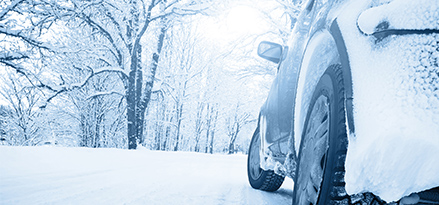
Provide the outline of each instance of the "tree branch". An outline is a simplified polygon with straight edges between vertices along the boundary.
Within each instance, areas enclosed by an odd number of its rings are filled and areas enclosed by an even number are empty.
[[[86,22],[89,25],[99,30],[109,41],[112,45],[115,50],[116,50],[117,54],[115,57],[117,59],[118,65],[122,65],[122,54],[118,47],[116,45],[113,38],[112,38],[111,34],[100,25],[92,20],[90,17],[82,13],[82,16],[79,17]]]
[[[126,95],[118,92],[116,91],[111,91],[107,92],[99,92],[94,94],[87,97],[87,99],[93,99],[101,96],[114,95],[118,95],[124,97],[126,97]]]
[[[25,0],[16,0],[12,2],[12,4],[7,7],[7,8],[0,12],[0,19],[1,21],[3,17],[10,11],[15,9],[18,5],[24,1]]]
[[[104,73],[116,73],[120,74],[125,77],[123,78],[128,78],[127,74],[122,71],[123,70],[109,69],[102,69],[96,72],[92,70],[90,75],[81,83],[68,86],[62,86],[61,88],[57,89],[42,83],[37,87],[49,89],[54,92],[55,92],[55,94],[48,98],[45,103],[41,107],[41,108],[45,108],[49,102],[55,98],[57,96],[65,92],[72,91],[78,89],[80,89],[87,85],[90,80],[95,76]]]
[[[21,39],[29,44],[38,48],[44,49],[49,51],[52,52],[54,51],[52,49],[48,47],[43,45],[43,43],[33,39],[31,39],[28,37],[22,36],[20,33],[22,32],[8,30],[3,27],[0,24],[0,34],[4,34],[8,36],[15,37]]]

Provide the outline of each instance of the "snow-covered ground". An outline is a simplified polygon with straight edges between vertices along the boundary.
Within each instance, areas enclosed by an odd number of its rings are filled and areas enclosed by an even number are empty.
[[[251,188],[247,180],[245,155],[215,155],[180,152],[160,152],[144,150],[95,149],[79,148],[41,147],[12,147],[0,146],[0,204],[204,204],[291,204],[292,190],[293,185],[291,180],[287,179],[279,191],[272,193],[263,192]]]

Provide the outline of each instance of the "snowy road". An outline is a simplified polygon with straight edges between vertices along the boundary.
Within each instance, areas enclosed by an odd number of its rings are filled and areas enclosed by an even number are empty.
[[[291,204],[292,188],[292,182],[288,179],[279,191],[272,193],[262,192],[251,188],[247,181],[246,170],[246,155],[214,155],[179,152],[159,152],[143,150],[93,149],[75,148],[35,147],[10,147],[0,146],[0,204],[204,204]]]

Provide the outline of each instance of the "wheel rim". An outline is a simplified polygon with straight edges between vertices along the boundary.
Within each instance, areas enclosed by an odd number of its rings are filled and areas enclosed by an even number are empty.
[[[297,182],[298,188],[298,204],[317,204],[321,190],[321,189],[326,161],[327,152],[329,147],[328,141],[329,137],[329,118],[330,120],[329,99],[325,96],[321,95],[316,101],[312,109],[302,142],[303,143],[301,151],[301,155],[300,164]]]
[[[262,174],[262,170],[260,167],[260,138],[259,133],[257,133],[250,149],[249,163],[249,167],[250,175],[253,179],[258,179],[261,175]]]

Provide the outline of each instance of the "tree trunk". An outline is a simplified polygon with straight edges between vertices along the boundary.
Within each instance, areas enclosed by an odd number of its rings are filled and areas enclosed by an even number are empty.
[[[150,67],[150,73],[143,87],[143,74],[140,69],[141,57],[140,58],[141,50],[140,42],[141,34],[136,40],[133,46],[133,52],[131,56],[131,69],[129,77],[127,97],[127,103],[128,107],[127,111],[128,127],[128,149],[136,149],[138,143],[140,143],[143,136],[144,114],[151,97],[154,80],[160,57],[160,54],[162,50],[166,30],[164,24],[162,26],[157,45],[157,52],[153,53],[152,64]],[[143,27],[142,32],[147,29]],[[144,24],[147,26],[149,22]]]
[[[208,153],[213,154],[214,143],[214,139],[215,131],[214,128],[211,132],[211,137],[209,145]]]
[[[184,84],[183,88],[182,95],[181,99],[178,101],[177,106],[178,106],[177,109],[178,113],[177,114],[177,128],[176,141],[176,145],[174,149],[174,151],[178,151],[179,147],[179,142],[181,139],[181,128],[182,116],[184,104],[184,98],[186,94],[187,82],[187,80]]]
[[[129,79],[129,86],[127,96],[127,119],[128,127],[127,125],[128,145],[128,149],[136,149],[137,145],[137,138],[136,113],[135,84],[135,80],[136,72],[137,71],[133,70],[130,72]]]
[[[182,103],[178,106],[177,111],[177,126],[176,130],[177,128],[176,139],[176,143],[174,149],[174,151],[178,151],[179,149],[179,145],[181,129],[182,113],[183,109],[183,105]]]
[[[211,130],[211,137],[209,147],[209,153],[212,154],[213,154],[214,142],[215,131],[218,115],[218,110],[216,110],[213,120],[213,124]],[[214,109],[215,108],[212,108],[212,112]]]
[[[210,104],[208,104],[207,107],[207,114],[205,115],[207,115],[206,119],[207,117],[206,128],[206,136],[205,153],[207,153],[208,152],[210,144],[209,143],[209,137],[211,133],[211,128],[212,116],[213,112],[212,114],[210,107]]]
[[[199,152],[199,143],[200,137],[202,130],[202,115],[204,108],[204,104],[199,102],[197,108],[197,117],[195,123],[195,148],[195,152]]]
[[[238,123],[236,123],[236,129],[232,135],[229,143],[229,147],[228,154],[232,154],[235,153],[235,142],[237,137],[240,130],[240,124]]]
[[[229,151],[228,149],[228,154],[233,154],[234,152],[234,142],[232,142],[229,144],[229,149],[228,147]]]
[[[163,147],[162,146],[162,151],[166,151],[167,150],[167,146],[169,146],[168,143],[170,136],[171,129],[170,126],[166,126],[165,137],[165,139]]]

